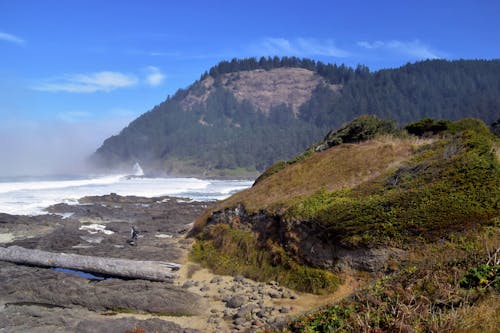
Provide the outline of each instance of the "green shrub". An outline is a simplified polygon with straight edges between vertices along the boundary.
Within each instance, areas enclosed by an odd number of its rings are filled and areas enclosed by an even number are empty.
[[[344,143],[356,143],[374,138],[379,135],[388,134],[395,134],[397,131],[397,127],[395,122],[381,119],[373,115],[363,115],[344,125],[339,129],[330,131],[322,141],[315,145],[315,150],[323,150]]]
[[[293,332],[305,332],[309,333],[320,332],[342,332],[346,330],[345,320],[350,314],[353,311],[348,307],[342,307],[338,305],[325,308],[313,314],[308,315],[294,321],[289,325],[288,329]]]
[[[467,289],[476,288],[483,288],[487,286],[491,286],[498,292],[500,292],[500,266],[498,265],[490,266],[492,265],[480,265],[469,270],[460,281],[460,286]]]
[[[289,257],[283,248],[269,241],[264,245],[258,243],[253,232],[232,228],[224,223],[207,227],[193,247],[189,258],[208,267],[218,274],[228,274],[233,275],[240,274],[258,281],[267,281],[274,280],[287,287],[300,291],[318,294],[335,291],[340,283],[340,279],[329,271],[314,268],[298,263]]]
[[[417,238],[432,240],[445,236],[452,230],[464,230],[476,225],[483,225],[491,223],[492,219],[500,215],[500,167],[492,149],[492,137],[485,125],[473,119],[452,123],[452,128],[461,128],[462,131],[447,136],[424,148],[410,162],[389,174],[383,175],[372,184],[363,184],[349,190],[329,192],[322,190],[315,194],[297,201],[287,211],[287,217],[324,225],[332,242],[339,242],[349,245],[363,245],[368,246],[382,244],[402,245]]]
[[[415,122],[408,124],[405,128],[409,133],[414,135],[421,136],[427,133],[436,134],[448,130],[451,122],[442,120],[436,122],[433,118],[426,118]]]

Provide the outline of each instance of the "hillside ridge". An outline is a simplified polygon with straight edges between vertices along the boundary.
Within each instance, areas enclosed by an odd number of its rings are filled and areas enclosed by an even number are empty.
[[[403,124],[425,117],[456,119],[464,116],[480,118],[489,124],[498,119],[496,113],[500,106],[500,60],[461,60],[457,61],[431,60],[406,65],[399,68],[370,72],[366,66],[351,68],[343,65],[325,64],[308,59],[276,58],[251,58],[221,62],[186,89],[180,89],[176,94],[132,122],[117,135],[107,139],[91,158],[93,164],[105,170],[130,169],[134,163],[139,162],[147,174],[166,175],[223,176],[228,177],[255,176],[278,160],[290,158],[320,139],[329,129],[337,127],[362,114],[374,114]]]

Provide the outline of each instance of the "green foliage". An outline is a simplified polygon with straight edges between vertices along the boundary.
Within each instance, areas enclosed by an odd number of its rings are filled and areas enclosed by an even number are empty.
[[[252,232],[233,228],[225,224],[220,224],[206,228],[200,238],[195,244],[190,255],[190,259],[201,263],[212,269],[216,274],[228,274],[232,275],[241,274],[249,278],[260,281],[267,281],[274,280],[287,287],[300,291],[315,293],[333,292],[338,286],[340,281],[335,275],[328,271],[309,267],[298,263],[291,259],[282,248],[270,242],[259,244]]]
[[[174,97],[136,120],[121,132],[119,136],[115,136],[107,140],[94,156],[96,162],[104,166],[120,165],[123,161],[138,161],[152,169],[157,169],[168,172],[171,164],[176,161],[189,161],[189,169],[203,173],[207,170],[246,169],[263,170],[279,159],[286,159],[303,150],[321,135],[323,131],[293,117],[285,119],[281,116],[268,118],[265,114],[258,112],[247,102],[238,102],[234,96],[222,87],[217,87],[204,104],[196,105],[191,112],[181,111],[178,98]],[[270,111],[272,115],[291,115],[292,111],[281,105]],[[202,117],[208,125],[201,125],[199,121]]]
[[[484,124],[471,128],[463,125],[472,121],[452,123],[454,127],[469,128],[453,135],[449,135],[424,148],[406,165],[402,166],[391,174],[380,177],[375,184],[364,184],[349,190],[331,192],[323,191],[294,203],[286,213],[287,217],[324,225],[332,242],[337,241],[350,246],[385,244],[402,245],[417,238],[433,240],[443,236],[453,230],[463,230],[479,224],[490,224],[493,218],[500,214],[500,166],[493,152],[491,135]]]
[[[200,78],[200,81],[209,75],[216,78],[223,74],[261,69],[268,70],[287,67],[290,68],[304,68],[315,72],[325,78],[331,83],[346,83],[356,78],[365,78],[369,76],[370,72],[368,67],[359,64],[356,69],[344,65],[328,64],[324,64],[323,62],[305,58],[289,57],[262,57],[258,60],[255,58],[233,59],[230,61],[223,61],[212,68]]]
[[[497,88],[500,84],[500,60],[450,61],[432,60],[409,64],[397,69],[382,70],[371,73],[364,65],[354,69],[343,65],[325,64],[308,59],[274,57],[258,59],[252,58],[222,62],[201,78],[211,75],[216,78],[223,74],[241,70],[268,69],[283,67],[299,67],[311,70],[324,77],[328,83],[343,85],[339,91],[326,84],[320,84],[313,92],[311,98],[300,107],[298,116],[294,116],[287,106],[279,105],[266,114],[259,112],[247,101],[239,101],[219,83],[214,86],[206,101],[195,106],[188,112],[183,107],[183,101],[188,95],[201,96],[207,92],[201,82],[196,82],[187,89],[181,89],[173,96],[135,120],[118,135],[108,138],[92,157],[95,164],[108,168],[124,166],[130,168],[137,160],[147,169],[168,172],[163,166],[174,160],[195,161],[190,167],[201,174],[208,170],[220,169],[253,168],[262,171],[279,160],[288,160],[321,138],[328,131],[364,114],[371,114],[384,119],[393,119],[400,123],[406,123],[426,117],[457,119],[465,116],[478,118],[490,123],[497,119],[500,106],[500,95]],[[431,126],[431,131],[440,130],[446,123],[437,122]],[[356,132],[346,134],[357,140]]]
[[[492,286],[497,292],[500,292],[500,265],[490,265],[486,264],[471,268],[460,281],[460,287],[469,289],[473,288],[484,288],[488,286]]]
[[[302,332],[306,333],[325,332],[345,332],[347,328],[345,325],[345,319],[351,314],[352,310],[348,307],[342,307],[338,305],[334,305],[320,310],[314,313],[307,315],[303,318],[293,321],[288,328],[291,332]]]
[[[498,119],[497,113],[500,108],[500,99],[497,88],[500,80],[500,61],[468,60],[449,61],[443,60],[428,60],[403,66],[396,69],[383,69],[362,77],[357,77],[343,86],[341,93],[337,93],[326,87],[318,87],[310,100],[301,107],[300,117],[319,126],[328,124],[329,128],[334,128],[362,114],[372,114],[384,119],[393,119],[401,124],[409,123],[416,120],[430,117],[440,119],[456,120],[465,117],[472,117],[480,119],[489,124]]]
[[[442,120],[436,122],[433,118],[426,118],[419,121],[412,123],[408,124],[405,128],[409,133],[414,135],[421,136],[427,133],[436,134],[444,131],[449,128],[450,122]]]
[[[397,130],[396,122],[379,119],[378,117],[371,115],[363,115],[356,118],[350,122],[344,125],[340,129],[330,131],[322,141],[314,146],[318,149],[322,150],[344,143],[356,143],[374,138],[377,136],[385,134],[395,134]]]

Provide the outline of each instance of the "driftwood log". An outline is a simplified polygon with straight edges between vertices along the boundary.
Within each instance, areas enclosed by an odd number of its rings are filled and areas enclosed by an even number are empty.
[[[178,264],[159,261],[142,261],[123,259],[88,256],[74,254],[58,253],[49,252],[33,249],[28,249],[17,246],[11,246],[6,248],[0,246],[0,261],[5,261],[20,264],[45,267],[58,267],[111,276],[136,279],[140,279],[156,281],[165,281],[172,282],[177,276],[172,272],[181,268]]]

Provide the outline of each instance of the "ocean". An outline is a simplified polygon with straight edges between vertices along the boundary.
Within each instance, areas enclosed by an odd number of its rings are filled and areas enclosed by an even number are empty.
[[[23,215],[38,215],[47,213],[43,210],[51,205],[59,203],[77,204],[77,200],[85,196],[102,195],[113,193],[120,195],[133,195],[147,197],[164,196],[164,195],[188,198],[197,201],[207,201],[220,200],[251,186],[254,181],[242,180],[214,180],[191,178],[152,178],[121,175],[111,175],[113,176],[83,177],[67,176],[35,178],[31,177],[15,178],[0,178],[0,213]]]

